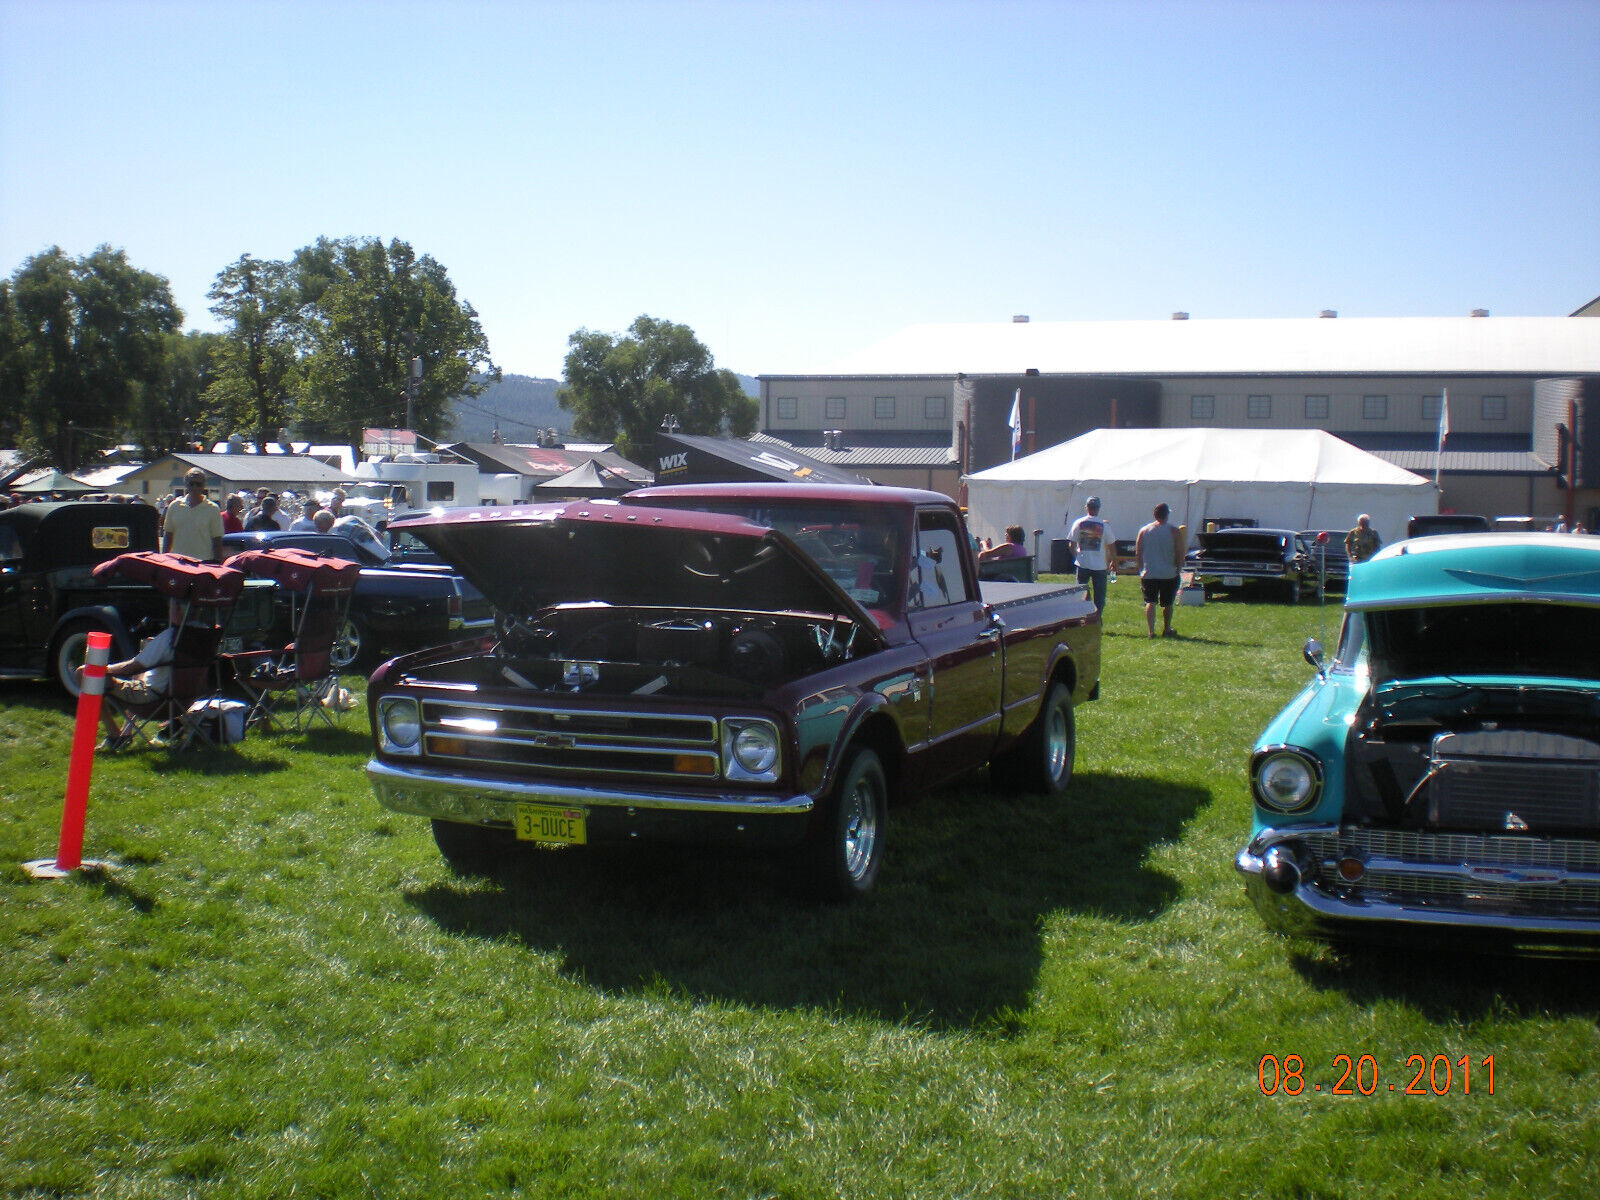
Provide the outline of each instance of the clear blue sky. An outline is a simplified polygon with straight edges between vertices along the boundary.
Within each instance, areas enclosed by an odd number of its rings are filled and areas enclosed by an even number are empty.
[[[204,294],[219,270],[243,254],[282,259],[321,235],[397,237],[439,260],[480,315],[496,361],[509,372],[559,377],[568,335],[581,327],[620,332],[641,312],[691,325],[722,365],[749,374],[813,370],[913,322],[1162,318],[1178,308],[1205,317],[1466,315],[1565,315],[1600,291],[1600,2],[1589,0],[1088,3],[988,2],[588,3],[0,0],[0,275],[53,243],[76,255],[108,242],[170,281],[191,328],[215,328]]]

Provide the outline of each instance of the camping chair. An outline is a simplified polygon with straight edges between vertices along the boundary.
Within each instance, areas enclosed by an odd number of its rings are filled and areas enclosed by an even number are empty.
[[[239,571],[172,554],[129,553],[100,564],[92,573],[101,578],[112,576],[148,585],[179,605],[179,616],[166,687],[138,701],[107,693],[103,701],[121,721],[122,731],[112,746],[119,749],[138,741],[157,745],[157,730],[165,732],[165,745],[180,751],[197,742],[215,744],[207,707],[201,701],[216,696],[218,648],[228,616],[243,587],[244,577]]]
[[[980,561],[978,567],[980,581],[1034,582],[1036,578],[1034,570],[1034,560],[1032,556]]]
[[[359,564],[291,548],[247,551],[228,559],[228,565],[254,577],[274,579],[290,599],[292,641],[280,650],[253,651],[223,656],[234,668],[236,681],[250,700],[245,725],[258,722],[275,730],[277,714],[289,718],[295,731],[318,719],[335,728],[338,714],[339,674],[333,663],[333,643],[347,616],[350,599],[360,572]]]

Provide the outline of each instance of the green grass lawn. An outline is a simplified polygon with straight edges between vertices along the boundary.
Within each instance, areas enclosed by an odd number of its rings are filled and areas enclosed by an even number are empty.
[[[1300,640],[1336,623],[1336,610],[1227,602],[1178,611],[1181,640],[1147,641],[1131,579],[1111,590],[1101,700],[1079,711],[1077,777],[1065,802],[1000,798],[971,778],[894,813],[880,890],[855,907],[817,908],[793,900],[774,862],[701,853],[537,851],[512,879],[458,879],[439,860],[424,822],[380,810],[364,781],[365,714],[348,714],[343,732],[252,738],[236,751],[131,753],[96,764],[84,853],[116,867],[55,884],[28,881],[18,863],[54,854],[72,718],[47,684],[0,683],[0,1191],[12,1196],[602,1196],[677,1197],[1592,1196],[1600,1170],[1600,971],[1588,964],[1323,948],[1266,934],[1230,866],[1248,826],[1244,760],[1257,731],[1305,679]],[[1408,1097],[1412,1055],[1471,1061],[1471,1091]],[[1257,1069],[1264,1054],[1303,1059],[1303,1094],[1263,1096]],[[1376,1094],[1333,1097],[1337,1055],[1372,1055]]]

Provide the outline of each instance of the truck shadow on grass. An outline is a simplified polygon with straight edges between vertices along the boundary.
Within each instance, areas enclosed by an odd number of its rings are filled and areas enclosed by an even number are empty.
[[[1475,953],[1464,948],[1444,949],[1424,943],[1413,945],[1348,945],[1315,952],[1294,952],[1290,964],[1311,987],[1341,993],[1353,1002],[1364,1006],[1399,1000],[1435,1022],[1469,1022],[1496,1016],[1587,1015],[1600,1023],[1600,961],[1512,956],[1500,953]]]
[[[1027,1005],[1043,957],[1042,924],[1057,911],[1123,923],[1151,920],[1177,900],[1178,882],[1146,864],[1151,847],[1175,839],[1210,795],[1156,779],[1079,775],[1065,800],[997,797],[971,781],[938,791],[891,816],[888,850],[876,892],[858,904],[826,907],[795,899],[785,860],[777,855],[653,848],[610,852],[530,849],[492,881],[441,882],[407,891],[406,900],[450,933],[496,940],[511,938],[562,958],[564,970],[598,989],[646,991],[781,1009],[809,1007],[943,1028],[994,1028]]]

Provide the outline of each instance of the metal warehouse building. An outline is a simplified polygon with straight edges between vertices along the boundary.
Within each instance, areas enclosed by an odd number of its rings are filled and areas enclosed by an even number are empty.
[[[1592,527],[1600,521],[1600,322],[1586,316],[1600,310],[1598,302],[1569,317],[1347,318],[1191,320],[1181,313],[1166,321],[1010,322],[913,326],[832,365],[824,373],[761,376],[762,438],[867,474],[880,482],[929,486],[960,496],[960,477],[1011,458],[1010,412],[1016,400],[1021,424],[1019,455],[1043,449],[1097,428],[1321,429],[1420,475],[1441,471],[1441,509],[1499,514],[1560,515],[1570,499],[1559,487],[1570,440],[1576,517]],[[1448,395],[1448,437],[1436,462],[1437,435]]]

